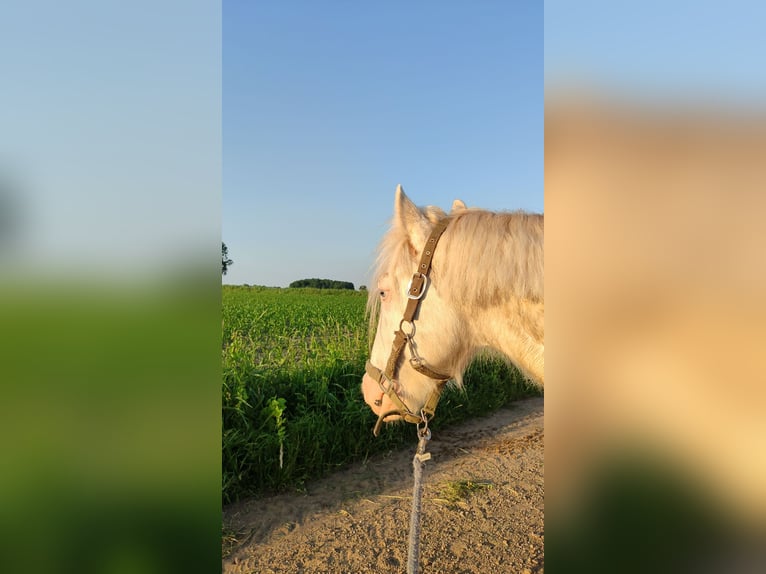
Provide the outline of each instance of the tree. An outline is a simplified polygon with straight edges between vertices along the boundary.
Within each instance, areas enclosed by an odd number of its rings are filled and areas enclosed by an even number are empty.
[[[234,261],[228,258],[228,249],[225,243],[222,242],[222,276],[227,274],[228,267],[232,265]]]

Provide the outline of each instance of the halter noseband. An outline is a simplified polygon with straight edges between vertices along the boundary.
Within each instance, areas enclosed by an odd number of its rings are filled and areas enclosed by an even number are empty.
[[[414,322],[416,314],[427,287],[432,258],[439,239],[451,220],[447,217],[441,220],[433,229],[423,251],[418,268],[407,287],[408,302],[394,339],[386,368],[382,371],[376,367],[368,360],[366,364],[366,371],[379,385],[383,393],[388,396],[397,408],[380,414],[373,433],[378,436],[383,420],[390,415],[399,415],[408,422],[418,424],[428,422],[433,416],[444,386],[451,376],[439,373],[427,367],[424,361],[417,353],[414,343],[415,326]],[[399,368],[399,360],[404,350],[405,344],[409,345],[411,356],[409,360],[412,367],[421,374],[438,381],[437,387],[429,396],[419,415],[414,413],[409,409],[396,392],[395,385]],[[410,326],[409,333],[405,333],[403,326],[407,322]]]

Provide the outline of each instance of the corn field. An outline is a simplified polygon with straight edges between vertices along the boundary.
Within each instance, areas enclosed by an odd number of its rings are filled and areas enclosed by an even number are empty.
[[[365,314],[366,293],[346,290],[292,289],[238,286],[223,286],[222,394],[222,496],[225,504],[246,496],[257,496],[288,489],[300,489],[310,480],[349,463],[415,441],[414,426],[402,424],[389,425],[377,439],[370,432],[377,418],[363,401],[360,386],[368,351],[368,332]],[[432,428],[488,412],[514,400],[537,392],[501,361],[484,358],[474,362],[466,375],[466,390],[449,389],[444,395]]]

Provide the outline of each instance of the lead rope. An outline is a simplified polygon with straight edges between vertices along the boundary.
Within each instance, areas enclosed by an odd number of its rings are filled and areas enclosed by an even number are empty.
[[[421,410],[422,426],[418,423],[418,434],[419,440],[416,453],[413,459],[413,468],[414,482],[409,537],[407,567],[407,574],[417,574],[419,570],[419,546],[421,521],[422,481],[422,476],[424,463],[431,458],[431,454],[425,452],[427,444],[431,437],[431,433],[428,427],[428,420],[425,414]]]

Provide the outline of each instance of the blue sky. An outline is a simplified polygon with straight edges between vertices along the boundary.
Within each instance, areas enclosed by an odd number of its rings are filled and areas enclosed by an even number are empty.
[[[4,3],[0,25],[0,64],[4,78],[0,95],[0,192],[10,197],[18,232],[0,248],[1,281],[13,274],[25,280],[40,275],[61,275],[88,280],[153,280],[173,267],[217,260],[221,202],[221,10],[214,2],[191,4],[185,0],[136,0],[129,3],[42,0]]]
[[[448,207],[456,196],[473,205],[496,209],[543,210],[543,81],[575,76],[637,96],[720,99],[762,107],[766,97],[762,24],[766,19],[766,3],[733,0],[729,2],[622,2],[548,0],[542,1],[437,2],[261,1],[192,2],[177,0],[106,3],[93,0],[22,2],[6,2],[0,27],[0,60],[6,78],[0,96],[0,192],[18,207],[18,233],[11,242],[0,236],[0,279],[62,270],[76,276],[152,277],[178,261],[216,262],[221,232],[235,262],[227,281],[284,285],[297,278],[317,276],[364,283],[379,238],[385,231],[396,184],[401,182],[415,202]]]
[[[285,286],[297,278],[320,277],[366,284],[376,246],[391,218],[395,185],[400,182],[415,203],[439,205],[446,210],[457,196],[469,205],[495,209],[543,210],[543,9],[540,1],[466,3],[462,2],[251,2],[226,0],[223,5],[223,190],[222,233],[234,263],[224,282]]]
[[[763,71],[766,58],[763,25],[766,18],[766,3],[752,0],[703,0],[685,1],[647,0],[625,2],[545,0],[545,67],[546,85],[575,81],[614,91],[633,98],[664,102],[698,102],[762,108],[766,91],[766,75]]]

